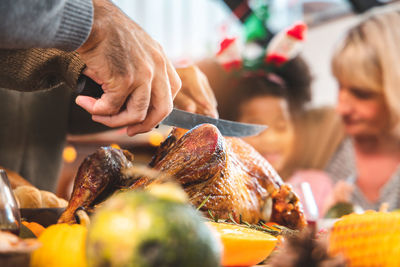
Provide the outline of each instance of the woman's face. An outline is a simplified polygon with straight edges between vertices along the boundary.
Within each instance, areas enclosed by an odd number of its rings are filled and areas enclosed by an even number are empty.
[[[293,124],[290,117],[286,100],[284,98],[271,96],[259,96],[251,99],[241,104],[239,112],[239,121],[249,123],[263,124],[268,125],[268,129],[256,136],[247,137],[243,139],[255,148],[261,155],[265,157],[278,172],[284,167],[292,151],[294,140],[294,131]]]
[[[350,86],[341,85],[339,91],[337,109],[337,111],[341,116],[344,123],[345,129],[348,134],[355,137],[360,136],[374,136],[383,134],[389,131],[389,126],[390,116],[386,107],[384,99],[381,93],[367,89],[358,88]]]

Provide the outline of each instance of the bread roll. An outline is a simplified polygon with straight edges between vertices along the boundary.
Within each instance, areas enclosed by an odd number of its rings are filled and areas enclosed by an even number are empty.
[[[64,200],[66,199],[60,198],[59,199],[59,207],[62,208],[69,206],[68,205],[68,201]]]
[[[42,208],[56,208],[60,207],[60,203],[59,199],[54,193],[47,191],[40,190],[42,202]]]
[[[47,191],[39,190],[32,186],[20,186],[13,190],[17,203],[20,208],[57,208],[65,207],[69,204],[66,200],[57,197],[54,193]]]
[[[40,191],[36,188],[32,186],[28,186],[24,185],[25,186],[20,186],[13,190],[15,197],[16,198],[20,208],[40,208],[42,205],[42,199]]]

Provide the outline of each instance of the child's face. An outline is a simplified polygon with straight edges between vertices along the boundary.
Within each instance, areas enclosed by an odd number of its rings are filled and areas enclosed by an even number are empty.
[[[259,96],[251,99],[243,103],[239,108],[239,121],[249,123],[263,124],[268,125],[268,129],[256,136],[247,137],[243,139],[255,148],[261,155],[265,157],[278,172],[284,167],[292,151],[294,140],[294,128],[290,116],[286,100],[284,98],[272,96]]]

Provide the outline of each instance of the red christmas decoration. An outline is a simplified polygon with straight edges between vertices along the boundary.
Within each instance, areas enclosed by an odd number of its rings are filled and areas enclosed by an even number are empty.
[[[277,66],[281,66],[284,63],[288,61],[288,59],[285,55],[276,53],[270,53],[272,54],[268,54],[265,58],[265,62],[268,63],[273,64]]]
[[[298,40],[303,41],[305,40],[305,35],[307,30],[307,26],[305,23],[301,22],[297,22],[297,23],[287,30],[287,35],[292,37]]]
[[[223,53],[235,42],[237,38],[225,38],[220,44],[220,50],[217,52],[217,56],[222,54]]]

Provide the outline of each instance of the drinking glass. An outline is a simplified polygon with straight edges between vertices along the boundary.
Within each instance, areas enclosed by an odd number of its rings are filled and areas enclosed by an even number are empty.
[[[307,182],[301,182],[293,184],[292,184],[294,192],[298,195],[300,202],[302,203],[307,222],[310,226],[314,227],[319,216],[318,207],[315,200],[310,184]]]
[[[0,169],[0,230],[7,231],[11,232],[18,235],[20,227],[20,214],[14,195],[12,191],[11,186],[6,173],[4,169]]]

